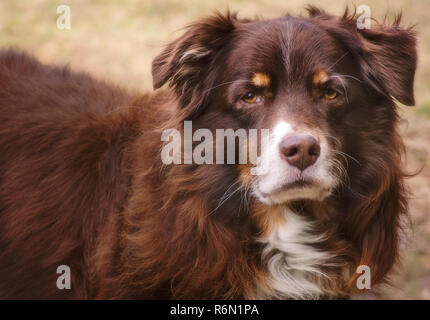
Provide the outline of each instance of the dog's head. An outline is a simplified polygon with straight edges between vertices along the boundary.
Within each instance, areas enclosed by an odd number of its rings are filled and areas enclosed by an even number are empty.
[[[414,105],[413,83],[417,60],[415,32],[400,27],[400,17],[392,25],[373,23],[370,29],[357,29],[357,14],[346,11],[344,17],[334,17],[311,6],[308,17],[287,17],[264,21],[241,20],[230,14],[213,16],[192,24],[180,38],[170,44],[153,62],[153,77],[155,89],[168,84],[176,94],[179,107],[175,116],[178,120],[193,120],[193,128],[207,128],[213,131],[219,128],[271,129],[269,145],[262,149],[259,159],[265,169],[261,175],[250,176],[251,166],[235,166],[239,182],[254,194],[256,201],[271,206],[318,204],[335,208],[336,218],[324,224],[327,228],[335,227],[340,237],[349,243],[352,267],[362,264],[372,267],[372,283],[383,279],[397,258],[400,217],[408,211],[401,166],[402,142],[396,130],[397,122],[396,100],[405,105]],[[221,188],[223,182],[218,172],[207,179],[206,188]],[[221,170],[232,170],[224,165]],[[208,169],[201,177],[209,175]]]
[[[417,60],[415,32],[400,27],[400,17],[392,25],[373,23],[370,29],[357,29],[357,15],[346,12],[343,17],[335,17],[310,7],[308,17],[287,17],[264,21],[239,20],[233,15],[216,15],[192,24],[180,38],[170,44],[153,62],[153,76],[155,89],[168,83],[178,99],[175,121],[193,120],[193,129],[206,128],[213,132],[221,128],[270,129],[270,142],[260,149],[259,165],[264,169],[257,175],[250,174],[252,167],[248,165],[199,167],[194,184],[216,210],[223,204],[222,214],[218,211],[217,217],[227,216],[234,223],[232,211],[241,213],[242,198],[232,197],[231,187],[239,181],[245,191],[251,190],[255,200],[252,213],[256,220],[260,234],[269,234],[278,223],[277,217],[278,207],[286,207],[311,217],[321,233],[328,235],[321,249],[329,251],[342,268],[336,269],[333,283],[338,283],[342,293],[346,274],[350,276],[345,288],[354,290],[357,266],[365,265],[371,268],[372,285],[383,281],[398,257],[399,229],[402,217],[407,214],[407,200],[401,165],[403,145],[397,131],[398,119],[396,101],[406,105],[414,105],[413,83]]]
[[[313,8],[309,8],[310,17],[302,18],[288,17],[264,21],[238,20],[235,15],[217,15],[192,24],[184,35],[169,45],[153,62],[153,76],[155,89],[168,82],[180,99],[182,119],[192,119],[200,127],[271,129],[272,134],[270,143],[259,159],[267,168],[266,172],[252,179],[253,194],[265,204],[277,204],[299,199],[323,199],[341,184],[351,183],[352,170],[369,162],[382,167],[389,165],[396,114],[393,98],[408,106],[414,104],[413,82],[416,65],[415,36],[410,30],[399,28],[398,22],[391,26],[375,25],[370,29],[358,30],[355,16],[333,17]],[[249,182],[246,170],[241,170],[244,182]]]

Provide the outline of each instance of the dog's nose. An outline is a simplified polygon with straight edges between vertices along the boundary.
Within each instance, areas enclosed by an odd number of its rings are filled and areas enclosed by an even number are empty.
[[[290,165],[294,166],[303,171],[304,170],[315,163],[318,158],[320,154],[320,145],[316,139],[310,135],[298,135],[294,136],[290,136],[285,138],[281,141],[279,146],[281,155]]]

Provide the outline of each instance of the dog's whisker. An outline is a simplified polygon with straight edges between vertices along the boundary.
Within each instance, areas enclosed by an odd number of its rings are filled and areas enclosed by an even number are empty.
[[[347,103],[348,105],[349,103],[348,95],[346,87],[344,83],[344,81],[341,76],[335,75],[330,76],[333,78],[335,78],[339,79],[341,83],[344,90],[345,96]]]
[[[347,153],[344,152],[339,150],[332,150],[333,152],[341,155],[345,157],[347,157],[354,161],[359,165],[361,165],[361,164],[358,160]]]
[[[331,139],[339,146],[343,145],[342,144],[339,138],[336,137],[331,135],[327,134],[321,132],[322,135],[327,138]]]
[[[208,214],[208,216],[213,214],[214,213],[226,202],[243,187],[240,184],[239,187],[235,189],[231,192],[229,194],[230,189],[234,187],[236,185],[240,183],[239,181],[236,181],[229,186],[220,199],[217,206]]]
[[[204,91],[207,92],[208,92],[225,85],[236,83],[238,82],[242,82],[247,83],[252,82],[251,80],[241,79],[238,80],[227,82],[222,83],[212,87]]]
[[[342,60],[351,52],[349,50],[347,51],[333,64],[328,68],[331,69],[335,67],[333,66],[335,66]]]
[[[357,81],[357,82],[362,83],[362,81],[356,77],[350,75],[340,74],[335,75],[339,77],[350,78]]]

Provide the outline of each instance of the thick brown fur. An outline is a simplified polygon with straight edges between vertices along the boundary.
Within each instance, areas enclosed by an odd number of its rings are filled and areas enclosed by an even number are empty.
[[[257,239],[278,223],[277,208],[266,206],[250,198],[244,206],[239,195],[232,196],[220,209],[217,202],[231,184],[245,177],[235,165],[163,165],[160,158],[161,134],[167,127],[182,130],[183,121],[192,119],[194,128],[237,128],[258,117],[258,113],[234,118],[223,102],[225,97],[224,88],[213,90],[224,77],[226,57],[251,21],[238,19],[234,14],[218,15],[195,22],[153,62],[154,87],[170,86],[144,96],[93,79],[87,75],[41,64],[28,55],[11,50],[0,52],[0,298],[61,299],[186,298],[233,299],[270,297],[262,245]],[[411,30],[399,28],[399,21],[393,26],[378,25],[370,30],[356,31],[354,14],[338,18],[310,7],[310,18],[301,18],[304,25],[311,24],[326,37],[330,36],[351,54],[344,63],[362,83],[364,111],[352,111],[351,116],[333,115],[333,121],[339,121],[335,132],[341,141],[340,147],[358,162],[340,158],[347,168],[344,183],[325,202],[301,201],[291,204],[295,211],[315,222],[316,230],[327,237],[318,247],[335,255],[333,266],[321,266],[331,279],[316,279],[331,297],[344,297],[354,292],[356,266],[364,264],[372,268],[372,285],[384,282],[397,259],[401,219],[407,215],[407,202],[401,159],[403,144],[397,131],[398,117],[393,98],[407,105],[414,104],[413,82],[416,65],[415,36]],[[72,272],[72,290],[59,290],[56,286],[58,265],[69,265]],[[307,66],[299,65],[298,74]],[[302,42],[298,46],[313,45]]]

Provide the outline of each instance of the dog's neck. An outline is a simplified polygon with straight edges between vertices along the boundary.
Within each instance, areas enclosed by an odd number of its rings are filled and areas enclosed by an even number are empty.
[[[265,244],[262,254],[267,267],[268,275],[268,279],[264,287],[257,295],[264,297],[287,299],[314,299],[329,296],[334,296],[338,294],[337,290],[326,286],[327,279],[332,279],[332,271],[328,266],[339,268],[333,261],[333,253],[320,248],[326,240],[326,235],[315,233],[314,223],[309,219],[290,208],[286,207],[279,207],[271,210],[278,210],[278,215],[275,222],[270,226],[270,230],[259,240]]]

